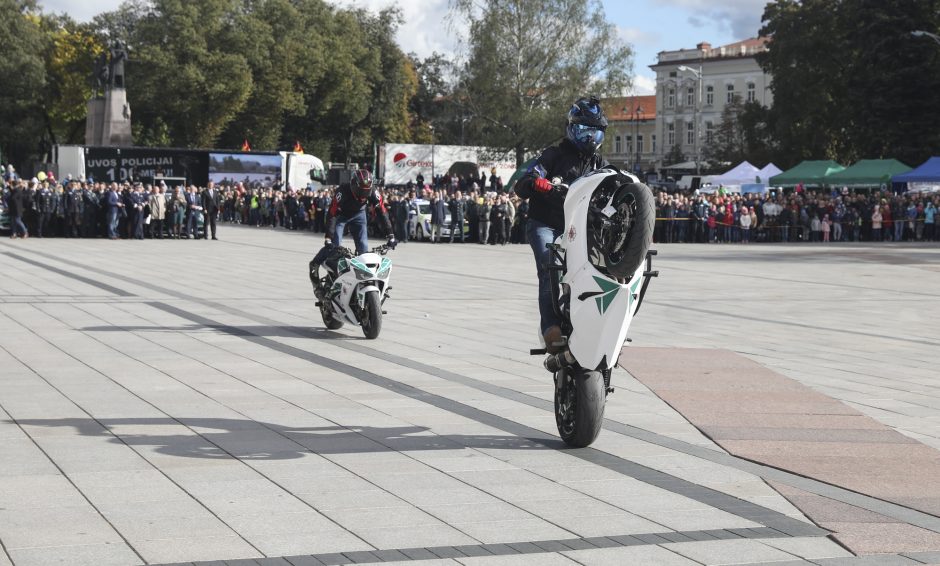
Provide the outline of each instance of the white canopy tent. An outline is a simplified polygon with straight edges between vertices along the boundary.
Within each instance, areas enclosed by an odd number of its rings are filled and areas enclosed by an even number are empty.
[[[769,179],[773,177],[782,173],[782,170],[778,168],[775,164],[771,163],[767,165],[758,172],[758,176],[761,183],[769,184]]]
[[[740,187],[741,185],[755,183],[760,175],[761,170],[746,161],[744,161],[725,173],[711,178],[711,184],[725,186],[726,188],[733,187]],[[740,192],[740,188],[738,190],[733,192]]]

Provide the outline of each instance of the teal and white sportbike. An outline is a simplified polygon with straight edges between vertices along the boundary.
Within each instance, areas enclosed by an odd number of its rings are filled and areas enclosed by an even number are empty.
[[[326,273],[321,279],[319,273],[314,274],[320,283],[315,292],[318,299],[317,303],[324,323],[327,328],[333,330],[341,328],[345,322],[360,325],[366,338],[371,339],[377,338],[382,327],[383,303],[388,297],[390,275],[392,268],[391,259],[384,257],[390,248],[387,244],[357,256],[353,251],[342,247],[335,248],[321,267]]]
[[[558,352],[546,357],[544,365],[554,376],[556,425],[565,444],[576,447],[590,446],[601,430],[607,393],[613,392],[609,379],[627,339],[628,328],[642,301],[650,281],[658,273],[651,270],[654,251],[650,250],[655,219],[655,206],[651,190],[635,177],[614,168],[602,168],[577,179],[568,188],[560,184],[560,179],[552,180],[556,188],[567,192],[564,206],[566,230],[549,246],[551,258],[547,267],[552,278],[552,300],[556,314],[561,321],[562,342],[551,346]],[[530,351],[534,355],[546,354],[545,347]]]

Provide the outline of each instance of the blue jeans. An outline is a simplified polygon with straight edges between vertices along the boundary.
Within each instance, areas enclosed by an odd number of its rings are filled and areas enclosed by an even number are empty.
[[[119,211],[118,207],[110,207],[108,211],[107,225],[108,233],[108,238],[117,238],[118,236]]]
[[[13,220],[11,234],[15,235],[19,234],[20,236],[24,236],[28,235],[27,229],[23,221],[21,216],[15,216]]]
[[[554,311],[552,300],[551,277],[546,267],[552,255],[546,245],[554,242],[557,237],[561,235],[561,230],[556,230],[537,220],[529,219],[526,227],[527,237],[535,257],[539,285],[538,300],[541,321],[540,325],[542,333],[552,326],[560,325],[560,321]]]
[[[334,231],[330,236],[333,244],[322,247],[311,262],[311,271],[313,268],[314,264],[319,265],[326,261],[332,251],[342,245],[342,236],[346,225],[350,225],[350,231],[356,242],[356,254],[359,255],[365,253],[369,250],[368,245],[367,219],[365,210],[363,210],[349,217],[338,217]]]
[[[367,223],[367,218],[365,210],[361,210],[357,213],[348,217],[338,216],[334,232],[331,236],[334,246],[338,247],[342,245],[342,237],[346,226],[350,226],[350,232],[355,241],[357,255],[365,253],[369,250]]]

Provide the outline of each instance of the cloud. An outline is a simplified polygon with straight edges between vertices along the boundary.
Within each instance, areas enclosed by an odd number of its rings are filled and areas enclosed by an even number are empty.
[[[449,0],[336,0],[333,4],[342,7],[352,7],[363,8],[376,13],[390,6],[397,6],[402,13],[403,21],[397,32],[397,40],[404,53],[414,52],[419,58],[424,58],[436,52],[451,56],[456,52],[461,38],[465,35],[466,29],[454,29],[448,22]]]
[[[716,25],[721,29],[729,31],[738,40],[756,36],[761,26],[761,20],[767,0],[728,0],[718,3],[711,0],[661,0],[662,4],[674,6],[689,14],[688,20],[691,25],[701,28],[707,28]]]
[[[95,16],[101,13],[116,10],[122,2],[122,0],[97,0],[93,2],[86,0],[40,0],[39,3],[44,12],[66,13],[76,20],[82,22],[90,21]]]
[[[402,11],[403,23],[398,29],[397,40],[404,52],[413,52],[423,58],[435,52],[451,55],[456,51],[460,38],[466,30],[454,30],[447,22],[449,7],[449,0],[335,0],[333,4],[340,7],[354,7],[363,8],[376,13],[390,6],[396,6]],[[96,14],[117,9],[124,0],[96,0],[92,2],[85,0],[40,0],[41,7],[47,12],[64,12],[79,21],[90,21]]]
[[[617,33],[620,38],[631,45],[653,45],[657,44],[661,41],[661,37],[658,33],[645,30],[639,28],[629,27],[617,26]]]
[[[633,88],[636,95],[650,95],[655,94],[655,90],[656,84],[655,77],[637,74],[634,78]]]

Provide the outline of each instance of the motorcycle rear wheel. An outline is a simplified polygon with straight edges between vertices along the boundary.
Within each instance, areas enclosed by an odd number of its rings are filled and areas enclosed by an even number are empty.
[[[364,305],[362,311],[361,325],[364,334],[367,339],[373,339],[377,338],[381,330],[382,322],[382,313],[380,295],[379,291],[371,291],[366,294],[364,300]]]
[[[561,380],[561,386],[556,385],[554,400],[556,423],[559,434],[566,445],[577,448],[589,446],[598,436],[602,427],[606,395],[605,381],[601,372],[587,370],[580,368],[567,368],[555,373],[555,380]]]
[[[646,258],[646,254],[651,247],[655,221],[655,205],[652,191],[643,183],[631,183],[622,186],[618,191],[617,214],[624,217],[625,222],[621,229],[608,237],[603,250],[606,267],[613,276],[625,279],[630,278]]]
[[[336,317],[326,299],[325,297],[321,302],[320,311],[324,324],[328,330],[336,330],[342,327],[344,323],[342,320]]]

